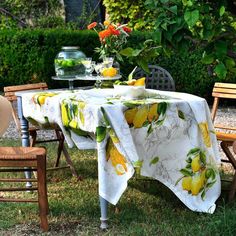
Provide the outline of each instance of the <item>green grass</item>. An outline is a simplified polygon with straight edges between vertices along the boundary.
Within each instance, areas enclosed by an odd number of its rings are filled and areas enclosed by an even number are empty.
[[[224,201],[226,193],[223,192],[221,197],[217,202],[217,207],[214,215],[192,212],[167,188],[157,181],[138,180],[133,177],[129,182],[129,186],[116,206],[109,205],[109,228],[106,232],[99,229],[100,219],[100,211],[98,197],[97,164],[95,151],[80,151],[75,148],[69,150],[75,165],[77,171],[82,178],[81,182],[73,177],[68,169],[50,172],[47,173],[48,181],[48,192],[50,211],[49,218],[50,232],[42,234],[39,227],[38,208],[36,204],[24,203],[19,204],[15,203],[0,203],[0,235],[109,235],[158,235],[162,236],[171,235],[175,236],[180,235],[236,235],[236,203],[229,205]],[[52,144],[47,146],[48,152],[48,165],[52,164],[55,154],[55,148]],[[12,140],[0,140],[0,146],[17,145],[20,143]]]

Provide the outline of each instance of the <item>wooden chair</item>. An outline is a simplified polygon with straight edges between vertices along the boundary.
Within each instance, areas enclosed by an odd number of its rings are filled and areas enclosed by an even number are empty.
[[[213,98],[214,96],[214,101],[212,111],[212,119],[214,123],[214,125],[217,131],[216,132],[217,140],[221,141],[220,142],[221,147],[228,159],[229,160],[226,160],[222,159],[222,162],[226,162],[231,163],[235,170],[235,173],[230,188],[229,195],[228,197],[229,201],[232,201],[234,197],[236,189],[236,156],[235,151],[234,153],[231,149],[234,143],[234,151],[236,148],[235,149],[236,133],[236,127],[227,126],[223,124],[215,124],[215,121],[217,110],[219,103],[220,99],[235,99],[236,101],[236,84],[224,83],[215,83],[212,94]]]
[[[133,77],[136,79],[143,77],[146,77],[146,88],[154,89],[158,90],[171,91],[175,91],[175,84],[174,80],[168,71],[163,68],[160,67],[155,65],[149,65],[148,67],[150,71],[150,73],[148,73],[141,69],[142,68],[137,68],[134,73]]]
[[[49,226],[48,225],[47,215],[49,211],[48,200],[47,196],[46,175],[46,149],[39,147],[0,147],[0,173],[3,172],[5,177],[6,173],[13,172],[13,173],[26,171],[27,169],[37,171],[37,179],[28,179],[16,177],[10,177],[4,178],[0,177],[0,182],[5,184],[14,183],[20,183],[29,181],[37,184],[29,188],[25,187],[17,187],[13,186],[7,187],[3,187],[1,184],[0,191],[1,195],[0,198],[0,202],[25,202],[38,203],[39,207],[39,212],[41,224],[40,224],[43,231],[48,231]],[[26,191],[37,191],[38,195],[37,199],[33,198],[27,199],[23,198],[19,198],[19,194],[14,198],[10,198],[6,196],[2,196],[3,192]]]
[[[64,136],[62,132],[58,126],[54,131],[55,131],[56,138],[52,139],[38,140],[37,137],[38,132],[40,129],[39,127],[31,126],[29,128],[29,134],[31,138],[31,147],[36,145],[36,144],[48,142],[58,142],[57,155],[56,161],[54,167],[52,168],[48,168],[48,170],[52,170],[70,167],[71,171],[74,176],[78,177],[68,152],[64,144]],[[19,118],[18,119],[16,104],[17,98],[15,94],[16,92],[34,90],[47,90],[48,88],[47,84],[45,83],[38,83],[34,84],[28,84],[24,85],[12,86],[4,87],[4,94],[7,99],[11,102],[12,106],[12,113],[18,132],[21,133],[21,130]],[[64,154],[66,161],[69,165],[65,167],[59,167],[59,163],[62,152]]]

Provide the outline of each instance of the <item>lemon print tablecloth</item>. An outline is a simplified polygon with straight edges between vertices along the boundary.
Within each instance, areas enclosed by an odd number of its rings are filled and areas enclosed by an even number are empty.
[[[125,97],[114,97],[113,89],[94,89],[90,90],[66,91],[35,93],[29,93],[22,95],[23,109],[24,116],[31,122],[47,128],[56,124],[60,126],[64,134],[69,147],[75,145],[80,149],[86,149],[97,148],[98,152],[99,188],[99,195],[111,203],[116,204],[127,187],[127,182],[133,175],[135,170],[139,171],[141,175],[151,177],[160,181],[172,190],[181,201],[192,210],[196,211],[213,213],[215,209],[215,202],[220,195],[221,189],[219,173],[217,167],[220,162],[217,143],[207,103],[204,99],[188,94],[147,90],[145,97],[133,100]]]

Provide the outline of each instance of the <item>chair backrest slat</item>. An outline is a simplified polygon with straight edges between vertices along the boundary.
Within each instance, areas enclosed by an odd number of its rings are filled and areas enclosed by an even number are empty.
[[[215,83],[212,94],[213,98],[214,96],[214,101],[212,111],[212,119],[214,122],[216,114],[217,111],[220,98],[227,99],[236,99],[236,84],[228,83]]]
[[[10,86],[4,87],[4,96],[11,102],[12,106],[12,113],[14,121],[16,125],[17,130],[20,134],[20,122],[17,113],[17,111],[16,106],[13,104],[16,100],[17,102],[17,97],[15,94],[16,92],[34,90],[47,90],[48,88],[47,84],[45,83],[37,83],[33,84],[19,85],[14,86]]]
[[[225,98],[232,99],[236,99],[236,84],[228,83],[215,83],[213,90],[212,96],[214,97]]]
[[[16,92],[31,90],[43,90],[48,89],[48,87],[46,83],[38,83],[34,84],[30,84],[22,85],[10,86],[4,87],[4,96],[10,101],[16,101],[17,97],[15,95]]]
[[[223,98],[232,99],[236,99],[236,84],[226,83],[215,83],[212,94],[213,97]]]

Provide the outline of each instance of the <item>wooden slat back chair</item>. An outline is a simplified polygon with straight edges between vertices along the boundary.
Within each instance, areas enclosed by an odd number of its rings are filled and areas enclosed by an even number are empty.
[[[0,147],[0,174],[1,172],[0,180],[1,184],[0,189],[1,196],[0,197],[0,202],[25,202],[38,203],[39,207],[40,225],[43,231],[48,231],[48,224],[47,215],[49,211],[48,200],[47,196],[46,175],[46,149],[39,147]],[[25,170],[29,169],[37,172],[37,178],[27,179],[18,177],[21,175],[14,176],[12,173],[16,174],[17,173],[27,171]],[[26,198],[22,197],[22,199],[18,193],[16,197],[12,196],[11,192],[19,192],[30,191],[37,191],[37,197]],[[19,184],[30,181],[35,184],[32,187],[28,188]],[[6,173],[11,173],[7,178]],[[8,195],[5,194],[9,191]]]
[[[148,67],[150,71],[150,73],[145,72],[145,71],[140,68],[137,68],[134,73],[134,79],[137,79],[142,77],[146,77],[146,88],[159,90],[168,91],[175,91],[175,84],[174,80],[168,71],[163,68],[159,66],[153,65],[149,65]]]
[[[222,162],[227,162],[231,163],[235,170],[235,172],[232,183],[231,184],[228,199],[229,197],[229,201],[232,201],[234,197],[236,189],[236,155],[232,150],[231,152],[231,148],[236,140],[236,127],[231,126],[227,126],[223,124],[217,124],[216,125],[215,120],[220,99],[235,99],[236,101],[236,84],[226,83],[215,83],[212,94],[213,98],[214,96],[214,101],[212,111],[212,120],[213,120],[216,131],[217,140],[221,141],[220,142],[221,147],[228,159],[229,160],[226,160],[222,159]]]
[[[64,136],[59,127],[55,129],[55,132],[56,138],[51,139],[39,140],[37,138],[37,133],[40,129],[39,127],[31,126],[29,128],[29,134],[31,138],[30,146],[35,146],[35,144],[49,142],[58,142],[57,155],[56,161],[54,167],[52,168],[48,168],[48,170],[53,170],[70,167],[71,171],[74,176],[78,177],[72,162],[69,154],[64,144]],[[48,88],[47,84],[45,83],[34,83],[36,84],[31,84],[12,86],[4,87],[4,94],[7,99],[11,102],[12,106],[12,113],[17,129],[19,133],[21,132],[21,128],[19,118],[18,119],[16,104],[17,98],[15,94],[16,92],[34,90],[47,90]],[[62,153],[64,154],[66,161],[68,164],[68,166],[61,166],[59,167],[60,158]]]

